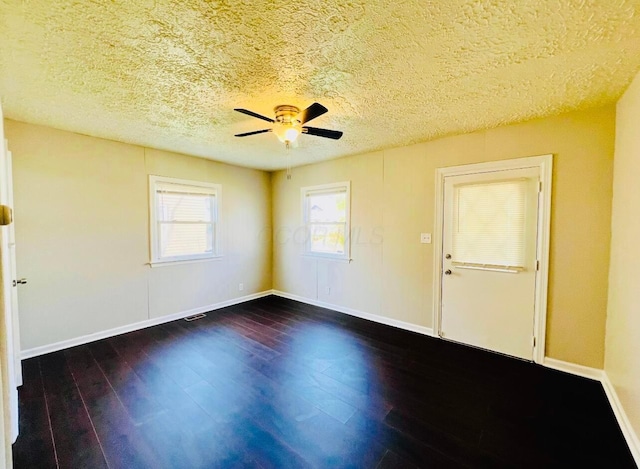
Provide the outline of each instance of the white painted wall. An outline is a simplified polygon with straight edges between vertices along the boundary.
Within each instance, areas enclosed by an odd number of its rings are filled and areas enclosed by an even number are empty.
[[[271,193],[269,173],[217,163],[212,161],[90,137],[44,127],[6,120],[5,125],[14,159],[14,174],[18,276],[28,278],[28,284],[20,289],[20,313],[23,350],[50,344],[263,291],[271,289]],[[149,267],[148,174],[213,182],[222,184],[222,205],[221,210],[223,259],[204,262],[153,268]],[[238,291],[238,283],[244,283],[244,291]]]
[[[605,370],[614,387],[626,414],[636,434],[640,436],[640,231],[640,73],[617,104],[616,139],[614,174],[611,255],[609,278],[609,294],[605,354]]]

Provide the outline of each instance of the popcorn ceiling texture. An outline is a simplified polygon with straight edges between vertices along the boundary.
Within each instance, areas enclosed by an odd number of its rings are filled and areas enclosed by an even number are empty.
[[[264,169],[296,165],[397,146],[608,103],[619,97],[640,67],[640,0],[420,0],[366,1],[355,0],[257,1],[154,0],[122,1],[0,0],[0,96],[7,118]],[[303,135],[290,153],[271,133],[238,139],[232,134],[269,127],[265,122],[232,111],[239,106],[270,116],[276,104],[309,105],[317,100],[330,110],[310,125],[345,131],[343,139],[336,141]]]

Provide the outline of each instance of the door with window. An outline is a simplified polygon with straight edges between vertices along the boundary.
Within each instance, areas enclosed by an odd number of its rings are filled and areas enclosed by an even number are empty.
[[[538,216],[540,167],[533,167],[469,174],[448,176],[444,178],[444,195],[442,283],[440,335],[447,339],[529,360],[533,359],[533,347],[537,260]]]

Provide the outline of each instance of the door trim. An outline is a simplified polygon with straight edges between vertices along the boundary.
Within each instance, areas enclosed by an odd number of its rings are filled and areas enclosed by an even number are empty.
[[[545,355],[549,258],[551,207],[553,154],[543,155],[505,160],[439,168],[436,170],[435,219],[434,239],[433,292],[433,327],[434,335],[440,336],[441,324],[443,237],[444,211],[444,187],[445,177],[527,168],[538,167],[540,171],[541,191],[539,197],[537,226],[538,230],[538,237],[536,245],[536,255],[539,262],[539,268],[536,274],[533,335],[535,342],[533,349],[533,362],[543,364]]]

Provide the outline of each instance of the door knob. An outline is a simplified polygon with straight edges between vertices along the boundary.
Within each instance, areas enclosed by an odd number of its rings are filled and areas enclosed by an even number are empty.
[[[13,282],[13,286],[16,286],[18,284],[27,284],[27,279],[25,278],[23,278],[16,281],[15,279]]]
[[[447,270],[443,273],[446,275],[451,275],[452,273],[452,271],[451,270]]]
[[[445,257],[447,259],[451,259],[451,254],[446,254]]]

